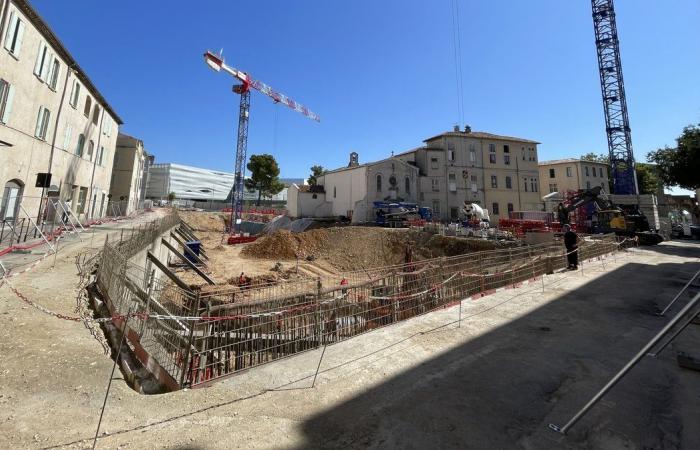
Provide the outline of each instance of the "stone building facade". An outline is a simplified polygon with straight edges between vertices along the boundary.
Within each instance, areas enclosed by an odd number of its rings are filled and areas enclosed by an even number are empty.
[[[42,219],[43,199],[50,192],[69,202],[76,214],[83,218],[99,217],[105,215],[118,129],[122,121],[48,25],[25,0],[2,0],[0,4],[0,181],[4,186],[0,211],[2,220],[12,220],[25,216]],[[41,183],[41,174],[51,174],[50,183]]]

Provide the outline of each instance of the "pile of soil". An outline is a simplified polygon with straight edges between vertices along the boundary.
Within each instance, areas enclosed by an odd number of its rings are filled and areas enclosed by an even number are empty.
[[[301,233],[293,233],[287,230],[279,230],[268,235],[264,236],[245,248],[240,252],[244,255],[257,258],[284,259],[305,258],[309,256],[317,257],[328,244],[330,238],[326,230],[319,229]]]
[[[228,213],[212,212],[184,211],[179,211],[178,213],[183,221],[195,231],[213,232],[217,232],[221,233],[224,230],[225,222],[229,215]]]
[[[502,245],[494,241],[460,238],[436,235],[430,233],[406,230],[392,230],[373,227],[340,227],[334,228],[315,229],[296,234],[286,230],[280,230],[260,238],[255,242],[246,246],[241,252],[243,257],[259,259],[323,259],[341,271],[365,269],[403,263],[407,246],[411,248],[415,260],[446,256],[453,256],[478,251],[494,249]]]

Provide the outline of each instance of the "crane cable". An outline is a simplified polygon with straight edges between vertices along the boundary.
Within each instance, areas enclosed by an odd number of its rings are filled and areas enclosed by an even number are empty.
[[[272,150],[273,154],[276,154],[277,150],[278,131],[279,125],[278,127],[279,119],[279,102],[274,102],[273,123],[273,141]]]
[[[464,121],[463,81],[462,71],[461,50],[461,40],[460,17],[458,4],[459,0],[451,0],[452,24],[455,73],[457,96],[457,111],[458,125],[462,125]]]

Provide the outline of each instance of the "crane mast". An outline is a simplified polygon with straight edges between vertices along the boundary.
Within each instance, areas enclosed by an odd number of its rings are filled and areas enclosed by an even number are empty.
[[[638,190],[631,136],[623,78],[613,0],[591,0],[599,71],[604,110],[613,188],[614,194],[637,195]]]
[[[205,62],[213,70],[218,72],[224,70],[242,83],[234,86],[232,91],[240,95],[239,118],[234,173],[234,184],[231,195],[231,211],[229,233],[240,232],[242,216],[243,199],[245,175],[245,164],[247,151],[248,129],[250,106],[250,92],[251,88],[255,89],[268,96],[276,103],[281,103],[315,121],[320,123],[320,117],[304,106],[296,102],[287,96],[276,91],[266,84],[252,78],[248,74],[226,64],[221,56],[208,51],[204,55]]]

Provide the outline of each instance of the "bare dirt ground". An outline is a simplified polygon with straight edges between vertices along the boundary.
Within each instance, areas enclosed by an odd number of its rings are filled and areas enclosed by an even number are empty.
[[[179,214],[202,241],[210,259],[206,270],[218,284],[234,284],[242,272],[262,282],[324,276],[341,278],[344,272],[365,270],[373,268],[404,263],[406,247],[411,247],[415,260],[442,256],[450,256],[516,244],[473,239],[455,238],[404,229],[389,229],[374,227],[341,227],[319,228],[297,233],[282,230],[260,237],[256,242],[231,246],[226,244],[222,232],[228,214],[207,212],[183,211]],[[203,281],[195,275],[182,272],[181,277],[188,283],[201,285]]]
[[[692,325],[657,359],[645,359],[565,437],[548,430],[548,422],[563,423],[597,391],[667,321],[651,314],[666,304],[699,267],[700,246],[689,242],[664,244],[584,265],[584,270],[546,276],[544,294],[539,282],[463,303],[461,328],[455,322],[459,309],[455,307],[432,313],[328,347],[315,386],[311,388],[321,349],[247,371],[208,388],[151,396],[138,395],[116,373],[96,448],[222,449],[227,448],[582,448],[700,448],[700,374],[678,368],[674,357],[677,350],[699,353],[700,329]],[[54,318],[26,305],[5,286],[0,289],[0,407],[0,448],[90,448],[113,362],[81,324]],[[51,309],[72,316],[76,285],[74,255],[83,248],[77,245],[60,253],[54,270],[47,260],[31,271],[13,279],[12,284],[25,295]]]

